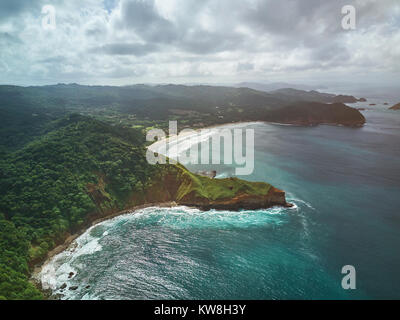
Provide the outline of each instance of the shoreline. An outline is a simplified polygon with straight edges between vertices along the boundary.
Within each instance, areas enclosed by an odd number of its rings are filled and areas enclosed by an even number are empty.
[[[94,220],[85,225],[78,231],[72,234],[65,239],[63,243],[57,246],[48,252],[46,258],[42,261],[33,266],[33,270],[30,275],[30,279],[40,290],[46,297],[48,297],[48,293],[46,289],[43,289],[41,281],[39,275],[46,264],[50,262],[52,258],[66,250],[73,244],[73,242],[91,228],[105,221],[107,221],[122,215],[134,213],[136,211],[143,209],[154,207],[167,208],[171,208],[179,206],[175,201],[171,202],[151,203],[136,206],[130,209],[125,210],[116,212],[111,214]]]
[[[135,206],[131,208],[109,214],[102,217],[95,218],[84,223],[79,230],[74,233],[67,236],[63,243],[58,245],[47,253],[46,257],[40,261],[32,264],[32,271],[29,279],[43,294],[45,298],[49,298],[51,295],[49,291],[43,288],[41,280],[39,276],[44,266],[50,262],[52,258],[66,250],[73,244],[73,242],[91,228],[105,221],[113,219],[113,218],[127,214],[133,213],[138,210],[153,207],[168,208],[177,207],[178,205],[174,200],[169,202],[149,203]],[[267,124],[287,126],[296,126],[296,124],[289,124],[260,121],[241,121],[237,122],[212,125],[207,127],[192,129],[197,133],[201,132],[201,130],[208,130],[221,127],[243,126],[259,124]],[[191,132],[183,135],[178,134],[177,136],[167,136],[163,139],[155,142],[146,148],[156,152],[157,151],[150,148],[158,144],[164,143],[168,144],[171,138],[181,138],[189,136],[190,137]],[[193,206],[201,210],[203,210],[201,207]]]
[[[155,141],[151,144],[146,147],[148,149],[153,151],[154,152],[158,152],[157,149],[154,150],[150,148],[160,145],[165,144],[163,143],[169,144],[171,139],[176,139],[176,140],[172,142],[176,142],[180,139],[178,138],[190,137],[192,133],[187,132],[182,134],[182,130],[190,129],[194,131],[194,132],[199,133],[203,130],[208,130],[215,129],[221,127],[237,126],[259,124],[267,123],[269,122],[261,121],[238,121],[240,122],[235,122],[219,124],[212,125],[200,128],[191,129],[192,128],[184,128],[178,132],[178,135],[166,135],[166,137],[158,141]]]
[[[73,245],[75,240],[77,239],[93,227],[94,227],[105,221],[111,220],[117,217],[129,214],[135,214],[135,212],[143,209],[155,207],[162,208],[173,208],[182,206],[205,211],[210,210],[196,205],[191,205],[179,204],[174,201],[169,202],[149,203],[133,207],[129,209],[117,212],[111,214],[94,220],[83,227],[78,231],[66,238],[63,243],[57,246],[48,252],[46,258],[41,262],[35,265],[30,275],[29,281],[41,291],[45,300],[59,300],[58,296],[53,294],[53,290],[49,288],[44,288],[40,274],[45,266],[56,256],[69,249]],[[296,206],[288,202],[286,206],[276,205],[283,208],[294,208]],[[267,207],[272,209],[275,206]],[[227,209],[231,211],[235,209]],[[216,210],[220,210],[217,207]]]
[[[98,218],[91,221],[90,219],[77,231],[66,238],[63,243],[58,245],[47,253],[46,257],[43,260],[33,264],[29,280],[43,293],[44,297],[48,299],[51,295],[49,290],[43,288],[41,280],[39,276],[44,266],[50,262],[52,258],[66,250],[73,244],[73,242],[91,228],[105,221],[110,220],[116,217],[132,213],[138,210],[152,207],[171,208],[179,206],[174,200],[170,202],[149,203],[136,206],[125,210],[112,213]],[[261,124],[266,123],[279,125],[279,123],[271,123],[263,121],[242,121],[238,122],[212,125],[207,127],[194,129],[197,134],[202,130],[208,130],[220,127],[238,126],[245,125]],[[168,144],[170,139],[173,138],[179,137],[179,132],[177,136],[167,136],[163,139],[155,142],[146,148],[156,152],[149,147],[165,142]],[[190,136],[190,132],[182,136],[180,137]],[[194,207],[203,210],[201,207],[193,206]]]
[[[218,128],[222,127],[222,128],[226,127],[228,129],[232,126],[242,126],[261,124],[266,124],[280,126],[287,126],[302,127],[306,128],[315,127],[321,125],[340,127],[357,128],[361,128],[365,125],[367,121],[361,125],[345,125],[338,123],[310,123],[288,122],[283,122],[263,121],[242,121],[229,123],[217,124],[200,128],[190,129],[199,134],[203,130],[209,130]],[[181,133],[182,131],[191,128],[184,128],[176,135],[168,135],[164,138],[158,141],[155,141],[151,144],[146,147],[148,149],[154,152],[158,152],[160,150],[157,148],[160,144],[162,146],[164,143],[168,145],[171,139],[175,140],[171,142],[178,142],[180,138],[190,137],[192,133]],[[166,157],[168,155],[162,154]],[[152,149],[155,147],[157,149]]]

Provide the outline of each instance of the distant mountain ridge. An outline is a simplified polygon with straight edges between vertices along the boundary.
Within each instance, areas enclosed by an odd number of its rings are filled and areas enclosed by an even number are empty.
[[[298,84],[282,82],[261,83],[257,82],[243,82],[233,85],[236,87],[245,87],[250,88],[255,90],[268,92],[277,90],[281,89],[290,88],[299,90],[303,90],[307,91],[321,89],[325,89],[328,87],[322,86],[315,86]]]
[[[278,89],[280,90],[271,91],[270,94],[279,96],[282,99],[301,101],[319,102],[328,103],[355,103],[359,101],[364,100],[364,98],[358,99],[353,96],[347,95],[338,95],[326,93],[322,93],[314,90],[309,91],[299,90],[291,88]]]
[[[4,145],[9,149],[13,146],[17,147],[29,141],[35,136],[43,133],[48,122],[71,113],[79,113],[89,116],[94,116],[107,122],[122,123],[127,119],[131,119],[128,125],[160,126],[170,120],[177,120],[182,126],[195,128],[227,123],[249,121],[269,121],[272,111],[291,106],[286,112],[293,112],[298,102],[339,103],[350,103],[358,101],[356,97],[292,89],[281,89],[270,92],[266,92],[243,87],[242,88],[201,85],[190,86],[180,85],[135,85],[119,87],[115,86],[89,86],[74,84],[59,84],[55,85],[23,87],[13,86],[0,86],[0,154]],[[345,121],[337,123],[337,119],[330,119],[329,114],[323,115],[327,108],[315,110],[322,115],[314,119],[325,118],[323,123],[351,125],[351,121]],[[282,121],[288,116],[281,112],[273,112],[276,123]],[[306,121],[308,114],[303,107],[295,111],[298,117],[303,116]],[[356,123],[357,127],[363,118],[360,112]],[[348,112],[349,119],[353,117],[353,112]],[[276,118],[279,114],[283,119]]]
[[[133,104],[138,101],[149,100],[174,100],[178,102],[189,102],[197,106],[201,103],[203,109],[216,104],[227,105],[231,104],[240,105],[253,105],[258,104],[264,107],[280,106],[289,100],[294,101],[308,101],[329,103],[338,102],[349,103],[358,101],[356,97],[323,93],[313,90],[307,91],[291,88],[283,88],[266,92],[246,87],[230,87],[198,85],[194,86],[176,85],[158,85],[152,86],[148,85],[114,86],[87,86],[75,84],[58,84],[56,85],[23,87],[13,86],[0,86],[0,105],[7,103],[15,104],[22,103],[32,105],[32,101],[28,100],[33,96],[37,96],[45,102],[55,107],[72,106],[78,102],[86,104],[86,107],[95,107],[95,103],[105,104],[113,102],[120,103],[129,103]]]
[[[86,86],[74,84],[58,84],[36,87],[0,86],[0,106],[4,106],[5,104],[31,106],[38,102],[30,98],[37,98],[47,105],[58,108],[82,104],[86,107],[95,108],[105,104],[116,103],[123,105],[128,104],[133,108],[144,101],[160,101],[164,102],[172,101],[179,106],[186,103],[185,108],[192,107],[206,109],[210,107],[233,105],[239,106],[270,107],[280,107],[288,101],[308,101],[329,103],[359,101],[354,97],[329,94],[315,91],[307,91],[288,88],[276,90],[268,93],[244,87],[237,88],[233,87],[211,86],[200,85],[196,86],[172,85],[158,85],[154,86],[144,85],[135,85],[119,87],[115,86]],[[167,110],[169,103],[164,104],[163,108]]]

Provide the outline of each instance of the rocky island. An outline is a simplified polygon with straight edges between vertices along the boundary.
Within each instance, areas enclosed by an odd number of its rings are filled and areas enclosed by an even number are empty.
[[[391,107],[390,106],[390,110],[400,110],[400,103],[399,103],[395,105]]]

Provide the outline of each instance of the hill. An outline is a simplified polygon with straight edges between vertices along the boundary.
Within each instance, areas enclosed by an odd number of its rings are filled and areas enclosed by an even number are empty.
[[[314,90],[310,91],[299,90],[290,88],[285,88],[270,92],[270,94],[280,98],[280,99],[285,100],[292,102],[308,101],[309,102],[332,103],[354,103],[360,101],[353,96],[343,95],[337,95],[326,93],[322,93]]]
[[[277,90],[281,89],[290,88],[301,90],[313,90],[317,87],[314,86],[298,84],[282,82],[261,83],[253,82],[243,82],[233,85],[236,87],[245,87],[250,88],[255,90],[268,92]],[[326,88],[323,86],[319,86],[319,88]]]
[[[94,119],[74,114],[47,124],[47,133],[38,137],[18,150],[8,153],[0,161],[0,298],[13,299],[38,299],[42,295],[28,281],[30,271],[29,267],[45,259],[49,250],[62,243],[72,234],[86,227],[93,221],[143,204],[174,201],[178,204],[196,206],[205,209],[215,208],[219,209],[266,208],[275,205],[287,205],[284,192],[276,189],[269,184],[249,182],[237,179],[212,179],[193,174],[180,165],[151,165],[146,162],[144,134],[141,130],[109,125]]]
[[[358,110],[349,107],[342,103],[325,104],[316,102],[301,102],[276,110],[275,110],[268,115],[268,120],[272,122],[276,122],[299,125],[313,125],[322,124],[343,125],[353,127],[358,127],[365,124],[365,118]]]
[[[270,112],[300,102],[339,103],[349,103],[358,101],[355,97],[329,94],[312,91],[305,91],[293,89],[282,89],[267,93],[243,87],[239,88],[210,86],[156,85],[158,86],[138,85],[121,87],[103,86],[83,86],[75,84],[60,84],[51,86],[33,87],[0,86],[0,115],[3,115],[0,144],[0,150],[7,149],[11,146],[19,147],[32,140],[36,136],[46,132],[46,124],[51,121],[67,114],[74,113],[95,117],[100,120],[113,124],[119,124],[131,127],[135,126],[150,127],[154,126],[167,127],[169,120],[177,120],[184,127],[201,127],[241,121],[268,121]],[[303,116],[300,112],[304,109],[298,109],[298,116]],[[275,113],[287,116],[281,112]],[[276,118],[277,123],[282,119]],[[304,119],[308,116],[304,114]]]

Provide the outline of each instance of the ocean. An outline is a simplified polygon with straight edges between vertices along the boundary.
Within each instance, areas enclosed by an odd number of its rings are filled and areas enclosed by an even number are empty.
[[[368,123],[359,129],[323,125],[312,127],[286,126],[260,123],[240,124],[240,127],[255,129],[255,171],[245,178],[252,181],[264,181],[286,191],[288,201],[296,205],[292,208],[273,208],[266,210],[233,212],[229,211],[215,211],[205,212],[187,207],[165,208],[148,208],[109,220],[91,228],[76,241],[72,247],[55,257],[44,266],[39,276],[44,287],[52,289],[53,295],[65,299],[400,299],[400,265],[400,112],[388,110],[381,99],[352,106],[368,108],[363,112]],[[340,272],[346,264],[356,268],[356,290],[344,290],[340,284],[344,275]],[[219,178],[234,175],[234,166],[191,166],[191,170],[216,169]],[[388,101],[392,105],[399,101]]]

